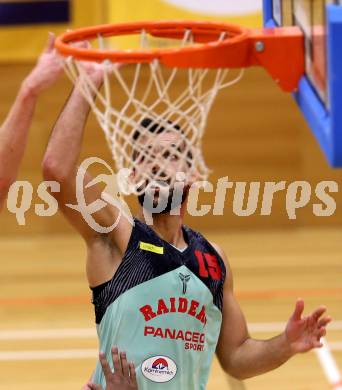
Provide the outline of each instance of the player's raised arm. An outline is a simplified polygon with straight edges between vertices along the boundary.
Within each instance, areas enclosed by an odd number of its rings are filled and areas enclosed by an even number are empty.
[[[54,35],[50,34],[47,46],[34,68],[22,83],[14,103],[9,113],[0,128],[0,210],[6,197],[9,187],[16,178],[26,145],[28,136],[28,132],[31,125],[32,120],[38,96],[41,92],[51,86],[62,73],[62,67],[60,59],[54,48]]]
[[[89,105],[76,85],[56,122],[51,135],[43,161],[43,173],[45,180],[53,180],[60,183],[60,192],[53,195],[57,198],[61,210],[68,220],[78,231],[83,237],[87,243],[88,249],[88,260],[87,264],[88,278],[90,285],[97,285],[110,278],[113,273],[113,249],[116,255],[115,259],[121,259],[126,249],[132,228],[131,223],[124,217],[118,218],[120,214],[117,208],[109,204],[93,213],[91,217],[102,227],[110,227],[118,220],[116,227],[108,234],[103,234],[89,225],[80,212],[67,206],[77,204],[76,190],[77,190],[76,178],[79,167],[78,161],[81,149],[84,130],[90,109]],[[87,186],[93,179],[89,173],[85,173],[82,191],[87,205],[97,201],[101,199],[102,186],[94,184]],[[103,78],[103,69],[100,64],[86,64],[86,71],[96,87],[100,88]],[[95,255],[98,250],[103,253],[98,247],[103,245],[107,243],[105,251],[108,255]]]
[[[325,307],[319,307],[310,315],[303,317],[304,304],[303,300],[298,300],[294,311],[287,324],[286,328],[283,333],[269,340],[256,340],[251,338],[248,333],[246,322],[239,305],[236,300],[233,293],[233,283],[230,269],[227,274],[224,290],[223,316],[221,330],[216,352],[221,365],[226,372],[238,379],[245,379],[268,372],[280,366],[297,353],[302,353],[322,346],[320,338],[324,336],[326,332],[326,327],[331,320],[330,316],[323,316],[326,310]],[[224,253],[220,249],[220,255],[225,258]]]

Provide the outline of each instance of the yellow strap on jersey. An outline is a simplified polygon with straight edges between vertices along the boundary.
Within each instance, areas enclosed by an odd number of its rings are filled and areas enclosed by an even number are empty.
[[[162,247],[156,246],[152,244],[140,241],[140,249],[147,251],[148,251],[159,254],[163,254],[164,252],[164,248]]]

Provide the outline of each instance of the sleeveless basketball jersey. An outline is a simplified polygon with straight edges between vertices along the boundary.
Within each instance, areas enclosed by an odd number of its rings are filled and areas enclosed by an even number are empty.
[[[139,390],[151,389],[180,390],[200,390],[205,389],[213,356],[214,355],[222,321],[223,285],[226,274],[224,263],[216,251],[202,235],[185,226],[182,228],[187,247],[183,252],[179,250],[160,238],[149,226],[136,219],[126,252],[119,267],[111,280],[93,289],[93,297],[100,348],[106,355],[112,367],[111,348],[114,344],[121,351],[126,351],[128,359],[135,364]],[[105,380],[100,363],[98,361],[92,381],[105,387]]]

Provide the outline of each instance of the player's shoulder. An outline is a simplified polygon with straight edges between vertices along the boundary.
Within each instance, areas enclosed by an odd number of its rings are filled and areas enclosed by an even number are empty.
[[[213,248],[216,253],[221,257],[225,264],[228,264],[228,261],[227,256],[224,251],[222,247],[216,243],[212,241],[207,238],[200,232],[192,229],[187,226],[183,225],[187,230],[191,230],[192,234],[198,239],[201,239],[205,241],[209,246]]]
[[[224,251],[221,246],[205,237],[201,232],[194,230],[185,225],[183,225],[186,229],[191,231],[194,236],[198,239],[201,239],[208,243],[226,263],[227,260],[227,257]]]
[[[216,243],[212,241],[209,241],[210,244],[221,258],[223,261],[227,269],[230,271],[230,267],[227,255],[226,254],[222,247]]]
[[[210,244],[220,256],[221,257],[222,257],[225,261],[227,257],[224,251],[221,246],[216,243],[212,241],[208,241]]]

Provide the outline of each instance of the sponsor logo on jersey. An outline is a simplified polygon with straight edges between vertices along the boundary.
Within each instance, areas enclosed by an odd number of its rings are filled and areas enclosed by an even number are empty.
[[[144,328],[144,336],[165,339],[169,339],[177,341],[182,341],[184,344],[184,349],[197,351],[201,352],[204,351],[205,341],[205,333],[196,332],[190,329],[176,329],[162,328],[153,326],[153,318],[170,313],[184,313],[184,315],[189,316],[187,319],[194,318],[200,322],[200,326],[204,328],[207,322],[205,305],[201,305],[198,301],[192,299],[188,299],[184,297],[171,297],[167,299],[160,298],[155,305],[145,305],[139,308],[140,311],[144,317],[145,322],[152,322]]]
[[[143,250],[151,252],[158,254],[164,254],[164,247],[157,246],[150,243],[148,243],[140,241],[139,247],[142,251]]]
[[[144,337],[150,337],[180,341],[184,342],[184,350],[191,350],[201,352],[203,352],[205,347],[205,333],[196,332],[196,331],[177,329],[164,328],[151,326],[145,326],[144,331]]]
[[[183,287],[182,291],[184,296],[186,293],[187,289],[187,285],[190,279],[190,275],[184,275],[181,273],[179,273],[179,277],[182,282]]]
[[[205,305],[200,305],[199,301],[188,299],[184,297],[171,297],[167,299],[160,298],[154,307],[148,304],[138,308],[144,317],[145,321],[147,322],[156,317],[170,313],[184,313],[184,314],[195,318],[203,324],[205,325],[207,321],[206,314],[206,310]]]
[[[160,383],[164,383],[169,381],[173,379],[177,372],[177,366],[175,362],[170,358],[166,356],[155,356],[147,359],[142,363],[141,368],[142,374],[148,379],[154,382]]]
[[[157,358],[152,365],[152,368],[160,370],[163,370],[168,368],[168,364],[165,358]]]

